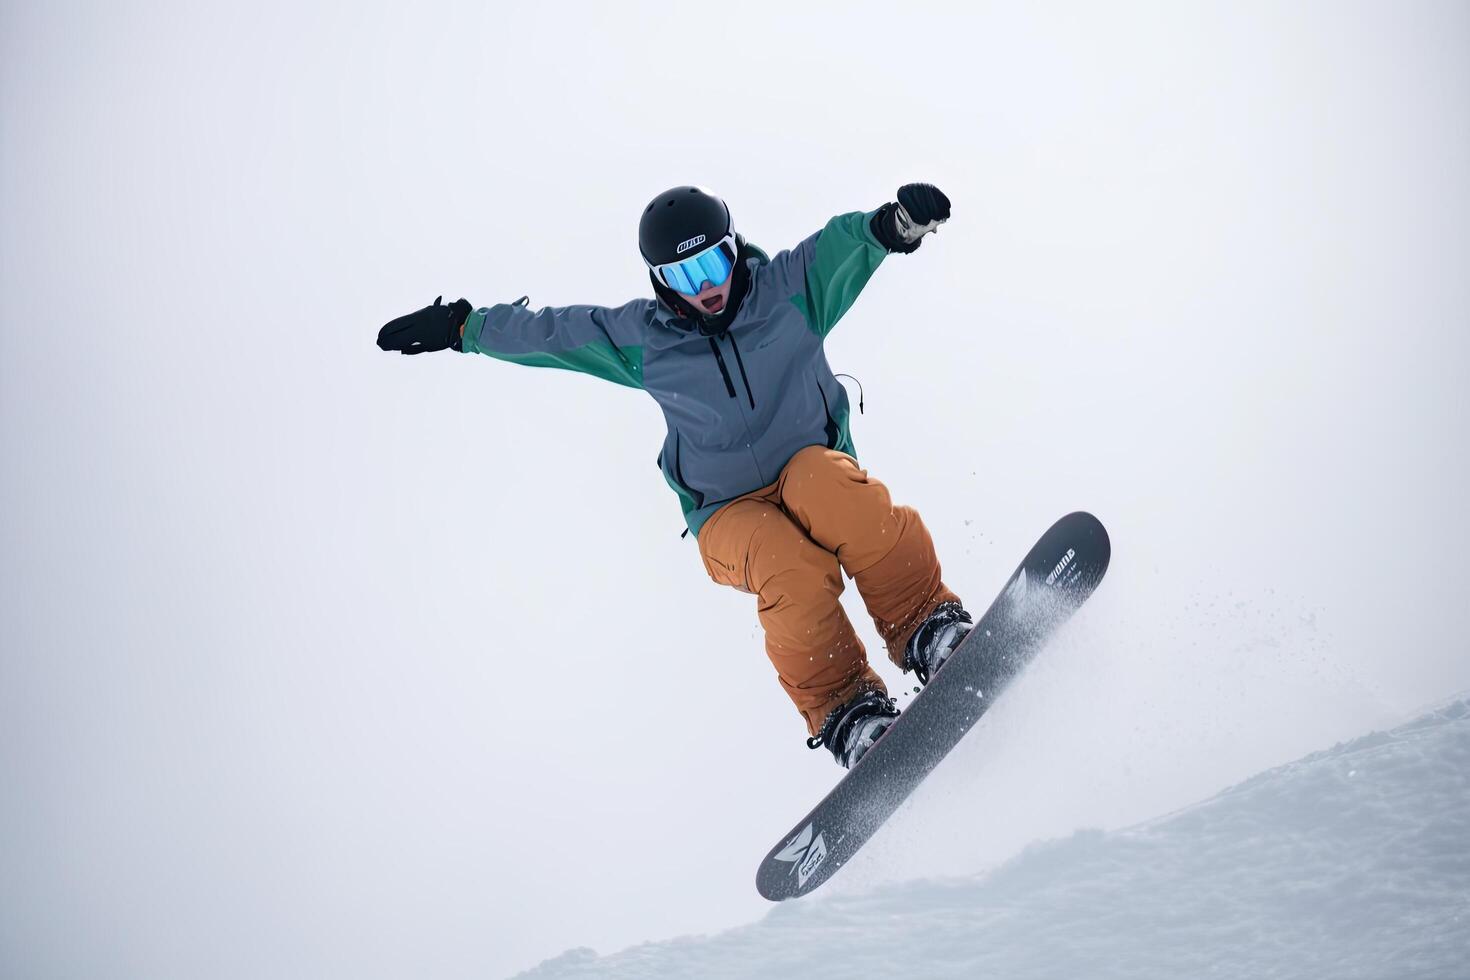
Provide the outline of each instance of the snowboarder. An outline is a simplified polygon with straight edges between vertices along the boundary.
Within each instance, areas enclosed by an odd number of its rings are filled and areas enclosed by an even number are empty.
[[[876,211],[840,214],[794,248],[771,257],[737,233],[726,202],[703,188],[681,185],[657,195],[642,212],[638,240],[655,296],[613,308],[579,305],[530,311],[523,301],[474,309],[467,300],[434,304],[385,324],[377,338],[380,348],[409,354],[450,349],[526,364],[579,371],[648,392],[662,408],[668,429],[657,464],[678,498],[708,574],[716,582],[756,595],[767,652],[782,685],[807,723],[810,748],[827,747],[840,764],[850,769],[899,714],[839,602],[844,572],[853,579],[894,663],[925,683],[970,629],[971,617],[944,583],[931,536],[914,508],[893,504],[885,486],[858,466],[849,427],[849,401],[824,357],[824,341],[888,253],[917,251],[923,238],[950,217],[950,200],[932,184],[914,183]]]

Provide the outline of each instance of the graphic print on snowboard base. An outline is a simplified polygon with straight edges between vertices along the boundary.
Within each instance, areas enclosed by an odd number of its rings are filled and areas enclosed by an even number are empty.
[[[771,850],[757,872],[757,888],[762,896],[776,902],[810,893],[844,866],[995,701],[1009,682],[1018,675],[1055,629],[1076,611],[1101,581],[1110,561],[1110,543],[1106,530],[1093,515],[1077,511],[1059,520],[1042,536],[959,647],[892,726],[831,792]]]

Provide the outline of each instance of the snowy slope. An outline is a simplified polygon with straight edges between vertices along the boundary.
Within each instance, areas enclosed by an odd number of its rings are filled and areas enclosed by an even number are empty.
[[[713,936],[644,945],[602,959],[588,949],[572,950],[521,975],[521,980],[585,978],[952,977],[1184,977],[1470,978],[1470,701],[1457,700],[1399,728],[1368,735],[1258,775],[1191,808],[1118,832],[1081,831],[1069,839],[1036,845],[990,874],[970,878],[916,881],[858,896],[842,895],[779,906],[759,923]]]

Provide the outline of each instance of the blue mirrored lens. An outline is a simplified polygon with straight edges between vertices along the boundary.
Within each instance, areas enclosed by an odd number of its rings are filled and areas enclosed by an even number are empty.
[[[695,295],[706,281],[716,287],[724,284],[733,267],[731,260],[724,245],[718,245],[694,257],[661,268],[663,279],[673,289],[687,295]]]
[[[684,262],[664,267],[663,273],[666,283],[675,290],[682,293],[692,294],[696,291],[691,285],[684,268]]]

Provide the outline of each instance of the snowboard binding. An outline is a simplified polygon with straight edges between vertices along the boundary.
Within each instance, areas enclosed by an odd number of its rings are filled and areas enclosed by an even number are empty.
[[[969,632],[973,619],[958,602],[946,602],[940,604],[914,632],[905,648],[905,670],[913,670],[922,685],[927,685],[931,676],[936,673]]]
[[[868,690],[852,701],[833,710],[827,717],[818,735],[806,740],[810,749],[827,748],[844,768],[851,769],[882,735],[899,715],[896,703],[879,690]]]

